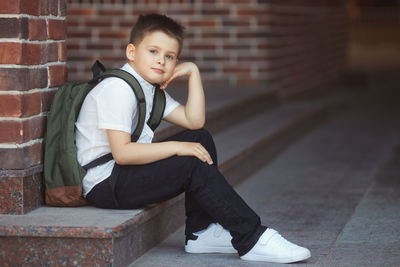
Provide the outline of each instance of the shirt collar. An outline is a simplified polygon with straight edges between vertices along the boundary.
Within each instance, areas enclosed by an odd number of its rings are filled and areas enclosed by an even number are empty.
[[[128,64],[130,63],[126,63],[121,69],[128,72],[134,76],[138,81],[141,86],[144,90],[147,90],[153,93],[154,93],[155,86],[144,79]]]

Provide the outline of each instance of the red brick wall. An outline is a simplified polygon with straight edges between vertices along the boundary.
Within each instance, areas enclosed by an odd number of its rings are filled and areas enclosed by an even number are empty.
[[[1,0],[0,9],[0,213],[21,214],[40,206],[43,202],[42,187],[42,162],[43,152],[42,147],[46,115],[57,85],[66,82],[66,4],[64,0]]]
[[[344,0],[228,0],[220,1],[198,0],[194,1],[174,0],[163,1],[97,0],[68,0],[68,38],[66,43],[66,0],[1,0],[0,9],[0,214],[22,214],[40,206],[43,202],[42,162],[43,156],[43,140],[46,116],[58,85],[66,81],[67,47],[70,80],[81,80],[90,78],[89,68],[94,59],[100,58],[108,67],[119,67],[124,61],[124,50],[130,30],[139,13],[161,12],[173,17],[187,27],[187,35],[181,60],[193,60],[200,66],[205,82],[229,82],[231,86],[262,86],[278,90],[283,97],[310,89],[324,87],[327,82],[334,81],[345,62],[347,19]]]
[[[188,29],[181,60],[193,60],[200,66],[204,81],[228,81],[233,86],[246,84],[251,85],[260,85],[279,90],[283,96],[322,86],[326,82],[334,81],[345,62],[346,54],[347,16],[345,8],[346,0],[227,0],[221,1],[199,0],[194,1],[176,0],[151,0],[143,1],[113,0],[68,0],[68,67],[70,80],[82,80],[90,78],[90,66],[94,60],[99,58],[109,67],[119,67],[124,61],[124,49],[128,41],[130,30],[137,18],[138,14],[156,12],[167,14],[182,23]]]

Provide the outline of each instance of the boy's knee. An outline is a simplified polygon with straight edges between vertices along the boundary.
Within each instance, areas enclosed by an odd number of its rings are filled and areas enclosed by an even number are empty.
[[[201,129],[189,130],[185,130],[191,133],[192,135],[197,136],[203,136],[207,134],[209,132],[203,128],[199,128]]]
[[[188,180],[185,189],[189,191],[194,192],[205,189],[206,190],[214,189],[218,191],[221,186],[230,185],[225,179],[223,175],[218,171],[216,167],[203,162],[199,160],[195,160],[198,168]]]
[[[211,157],[215,164],[217,164],[217,154],[215,144],[212,136],[206,129],[202,128],[201,129],[195,130],[196,134],[196,141],[200,143],[207,149],[210,154]]]
[[[176,160],[179,161],[179,170],[186,172],[188,172],[190,177],[197,169],[198,169],[203,162],[201,160],[194,156],[178,156],[177,155]]]
[[[199,140],[199,142],[203,141],[207,141],[211,139],[212,139],[212,137],[211,135],[206,129],[202,128],[201,129],[193,130],[191,130],[193,135],[194,134],[197,138],[195,138]]]
[[[209,164],[201,161],[201,160],[194,156],[180,156],[178,158],[180,162],[179,167],[180,165],[179,172],[180,172],[183,179],[185,180],[184,185],[185,189],[188,189],[195,184],[199,185],[204,183],[204,179],[206,178],[201,175],[197,175],[202,172],[201,169],[208,166],[201,166],[205,164]]]

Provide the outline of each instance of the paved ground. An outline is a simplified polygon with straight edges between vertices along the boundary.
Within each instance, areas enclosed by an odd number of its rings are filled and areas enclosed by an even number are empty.
[[[239,186],[237,190],[249,204],[261,217],[263,223],[281,232],[285,238],[311,249],[312,255],[310,260],[290,266],[399,266],[400,258],[400,100],[396,81],[385,79],[373,80],[368,90],[361,92],[352,105],[340,111],[336,115],[283,152],[271,162]],[[169,238],[134,262],[132,266],[283,266],[279,264],[268,264],[240,261],[236,255],[220,255],[216,254],[198,255],[185,254],[183,250],[183,227]]]

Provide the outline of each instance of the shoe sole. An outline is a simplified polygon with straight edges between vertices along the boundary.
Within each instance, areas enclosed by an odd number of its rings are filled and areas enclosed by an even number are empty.
[[[246,255],[245,255],[239,258],[243,259],[241,260],[254,261],[270,262],[277,263],[292,263],[296,262],[303,261],[311,257],[311,256],[310,252],[306,252],[308,253],[305,253],[293,256],[294,257],[282,258],[270,257],[263,255],[258,254]]]
[[[185,252],[190,253],[196,253],[194,254],[201,253],[221,253],[230,254],[237,253],[237,251],[232,247],[228,247],[210,246],[197,246],[199,245],[194,246],[186,245],[185,248]]]

